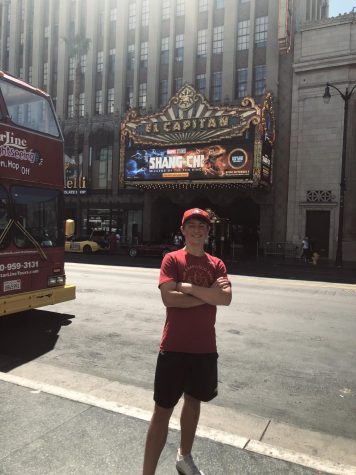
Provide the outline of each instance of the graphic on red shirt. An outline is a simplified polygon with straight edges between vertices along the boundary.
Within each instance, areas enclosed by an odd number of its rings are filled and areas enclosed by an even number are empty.
[[[205,287],[210,287],[214,281],[213,273],[211,269],[201,265],[194,265],[194,264],[186,267],[183,274],[183,282],[187,282],[198,286]]]
[[[161,351],[170,351],[194,353],[207,353],[216,352],[215,324],[216,316],[216,306],[205,304],[199,306],[190,308],[167,307],[166,320],[163,331],[160,348]],[[181,282],[188,282],[201,287],[211,287],[216,280],[220,277],[227,277],[226,269],[224,263],[219,259],[206,253],[200,257],[194,256],[188,253],[184,249],[180,249],[166,255],[162,262],[160,273],[159,286],[168,281]]]

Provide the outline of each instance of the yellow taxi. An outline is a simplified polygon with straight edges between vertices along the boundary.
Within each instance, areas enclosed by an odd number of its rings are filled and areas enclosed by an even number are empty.
[[[96,242],[91,240],[67,240],[65,243],[65,251],[68,252],[91,254],[104,249]]]

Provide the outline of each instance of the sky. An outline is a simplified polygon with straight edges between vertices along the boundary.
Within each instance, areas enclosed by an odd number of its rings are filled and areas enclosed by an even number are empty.
[[[352,7],[356,7],[356,0],[329,0],[329,15],[330,17],[339,15],[341,13],[348,13],[354,8]]]

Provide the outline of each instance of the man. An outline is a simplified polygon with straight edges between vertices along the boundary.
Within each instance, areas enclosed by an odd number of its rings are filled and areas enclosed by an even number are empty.
[[[166,442],[169,420],[175,405],[184,393],[184,402],[181,415],[181,440],[176,461],[176,467],[179,475],[204,475],[195,465],[191,453],[199,418],[201,401],[208,401],[217,396],[217,359],[215,331],[216,305],[229,305],[231,301],[231,286],[228,279],[225,266],[221,260],[204,252],[204,243],[209,234],[210,220],[207,212],[198,208],[186,210],[183,216],[181,230],[185,240],[185,248],[166,254],[161,266],[159,284],[162,300],[167,309],[166,321],[164,326],[157,363],[154,388],[155,407],[147,434],[144,460],[143,475],[154,475],[159,458]]]
[[[303,240],[302,241],[302,252],[301,257],[304,261],[305,262],[309,262],[311,255],[312,248],[310,240],[308,236],[305,236]]]

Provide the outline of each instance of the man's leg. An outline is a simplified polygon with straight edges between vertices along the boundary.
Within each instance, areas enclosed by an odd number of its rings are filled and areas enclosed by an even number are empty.
[[[191,453],[196,431],[197,425],[199,420],[200,412],[200,408],[201,402],[191,396],[184,394],[184,402],[181,414],[180,422],[181,428],[181,435],[180,454],[184,456]]]
[[[150,423],[146,439],[143,470],[143,475],[154,475],[160,455],[165,445],[167,437],[169,420],[174,408],[167,409],[159,406],[156,403]]]

